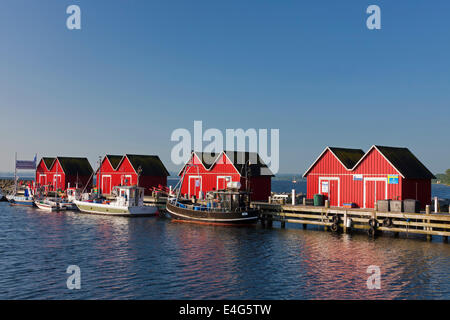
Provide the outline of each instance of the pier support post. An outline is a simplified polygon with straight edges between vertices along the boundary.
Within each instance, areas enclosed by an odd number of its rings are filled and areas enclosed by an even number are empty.
[[[284,230],[286,222],[283,220],[281,222],[281,228],[283,228]]]
[[[304,197],[303,200],[303,206],[306,206],[306,197]],[[450,209],[450,206],[449,207]]]
[[[325,208],[329,208],[329,200],[327,200],[329,199],[325,200]]]
[[[432,214],[431,213],[431,209],[430,205],[427,205],[426,208],[426,215]],[[426,237],[427,237],[427,241],[431,241],[432,239],[432,238],[431,234],[427,234]],[[430,231],[430,227],[426,227],[426,230],[429,231]],[[427,223],[430,223],[430,221],[431,220],[427,219]]]
[[[347,211],[345,211],[344,214],[343,230],[344,233],[347,233]]]
[[[306,230],[307,228],[307,224],[303,224],[303,229]]]
[[[291,204],[294,206],[296,203],[296,193],[295,189],[292,189],[292,193],[291,195],[292,199]]]

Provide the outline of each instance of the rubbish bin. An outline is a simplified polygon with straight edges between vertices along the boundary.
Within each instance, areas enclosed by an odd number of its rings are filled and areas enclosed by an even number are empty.
[[[390,211],[393,212],[403,212],[403,201],[399,200],[391,200],[390,203]]]
[[[420,213],[420,201],[413,199],[406,199],[402,202],[404,202],[404,212],[413,213]]]
[[[377,201],[378,211],[386,212],[389,212],[390,206],[390,200],[379,200]]]
[[[314,206],[323,206],[324,204],[324,198],[322,194],[315,194],[314,197]]]

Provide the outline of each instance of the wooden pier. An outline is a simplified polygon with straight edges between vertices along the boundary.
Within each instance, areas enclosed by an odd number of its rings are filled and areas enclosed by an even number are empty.
[[[322,207],[306,205],[299,205],[277,204],[262,202],[252,202],[252,206],[261,209],[261,221],[264,226],[272,226],[273,221],[279,221],[281,224],[281,228],[285,228],[286,223],[294,223],[303,224],[303,228],[306,229],[308,225],[323,226],[325,230],[330,230],[334,232],[342,232],[346,233],[352,230],[362,230],[367,232],[371,236],[384,232],[393,232],[396,236],[400,233],[421,234],[426,236],[428,241],[433,236],[442,236],[444,241],[447,241],[450,234],[450,213],[431,213],[430,206],[427,206],[425,213],[385,212],[369,209],[330,207],[326,205]]]

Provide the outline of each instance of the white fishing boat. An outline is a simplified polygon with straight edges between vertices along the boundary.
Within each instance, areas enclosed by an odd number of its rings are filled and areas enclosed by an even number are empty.
[[[50,212],[58,211],[62,209],[60,207],[58,203],[59,202],[52,201],[48,199],[42,199],[40,200],[35,200],[35,204],[39,209],[44,210]]]
[[[144,205],[144,189],[136,186],[116,186],[114,188],[116,195],[115,200],[109,201],[104,199],[82,200],[74,200],[75,204],[81,212],[93,214],[99,214],[113,216],[126,216],[130,217],[137,216],[155,216],[159,214],[157,205]]]
[[[34,205],[34,201],[33,196],[31,190],[27,187],[24,191],[23,195],[20,195],[18,191],[10,195],[5,196],[11,205],[22,206],[33,207]]]

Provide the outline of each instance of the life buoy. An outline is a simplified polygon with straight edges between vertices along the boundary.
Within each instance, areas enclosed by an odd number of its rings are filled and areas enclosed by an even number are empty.
[[[392,220],[391,218],[387,217],[383,220],[383,226],[387,227],[391,227],[393,225]]]
[[[379,227],[378,226],[378,223],[377,219],[373,218],[372,217],[369,221],[369,223],[370,227],[375,228]]]
[[[339,222],[339,217],[336,213],[334,216],[333,214],[332,221],[332,222],[338,224]]]
[[[338,223],[334,222],[331,226],[330,228],[332,232],[337,232],[339,230],[339,226]]]

